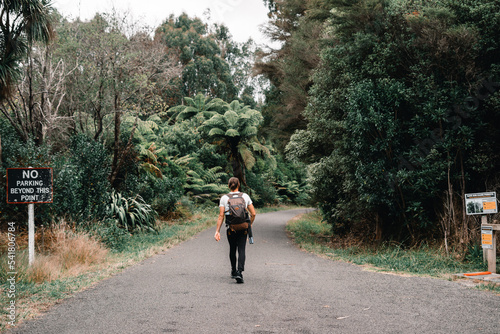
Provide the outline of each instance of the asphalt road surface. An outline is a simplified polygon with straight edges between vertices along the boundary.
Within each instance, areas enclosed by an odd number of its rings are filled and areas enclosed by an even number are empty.
[[[57,305],[38,319],[20,324],[12,333],[74,334],[83,333],[365,333],[500,333],[500,297],[490,293],[468,288],[461,283],[435,279],[397,276],[366,271],[357,266],[325,259],[299,250],[285,235],[285,222],[307,210],[292,210],[258,215],[253,227],[255,244],[247,246],[247,258],[244,284],[237,284],[230,276],[228,253],[229,248],[225,235],[218,244],[213,238],[215,227],[200,233],[197,237],[132,267]]]

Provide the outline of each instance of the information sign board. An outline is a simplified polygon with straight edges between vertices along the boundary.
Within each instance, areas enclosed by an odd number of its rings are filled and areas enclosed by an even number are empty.
[[[53,172],[52,168],[7,168],[7,204],[49,203],[53,203]]]
[[[497,213],[497,203],[496,192],[487,192],[483,193],[479,193],[465,194],[465,199],[466,211],[467,215],[471,215],[482,214],[480,215],[488,214],[492,214]]]
[[[481,232],[482,248],[485,249],[493,249],[493,231],[491,226],[482,226],[481,228]]]

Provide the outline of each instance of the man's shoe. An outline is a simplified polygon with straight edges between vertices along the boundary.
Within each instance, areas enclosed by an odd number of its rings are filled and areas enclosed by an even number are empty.
[[[237,271],[236,274],[235,278],[237,283],[244,283],[243,276],[241,272],[239,271]]]
[[[235,279],[237,275],[237,271],[236,270],[232,270],[231,273],[231,278]]]

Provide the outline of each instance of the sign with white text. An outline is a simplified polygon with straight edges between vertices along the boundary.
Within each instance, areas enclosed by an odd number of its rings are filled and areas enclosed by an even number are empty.
[[[53,172],[52,168],[7,168],[7,204],[49,203],[53,203]]]
[[[497,203],[496,192],[484,192],[486,193],[481,193],[465,194],[465,199],[466,211],[467,215],[472,215],[481,214],[481,215],[497,213]]]

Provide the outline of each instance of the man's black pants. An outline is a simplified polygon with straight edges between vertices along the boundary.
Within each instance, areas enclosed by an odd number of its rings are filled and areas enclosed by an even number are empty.
[[[227,229],[227,236],[230,247],[230,251],[229,255],[231,263],[231,267],[233,271],[237,269],[239,271],[244,271],[245,257],[245,251],[247,235],[247,230],[235,231],[230,230],[232,229]],[[238,261],[236,258],[236,251],[238,251]],[[238,266],[236,268],[236,262],[238,262]]]

